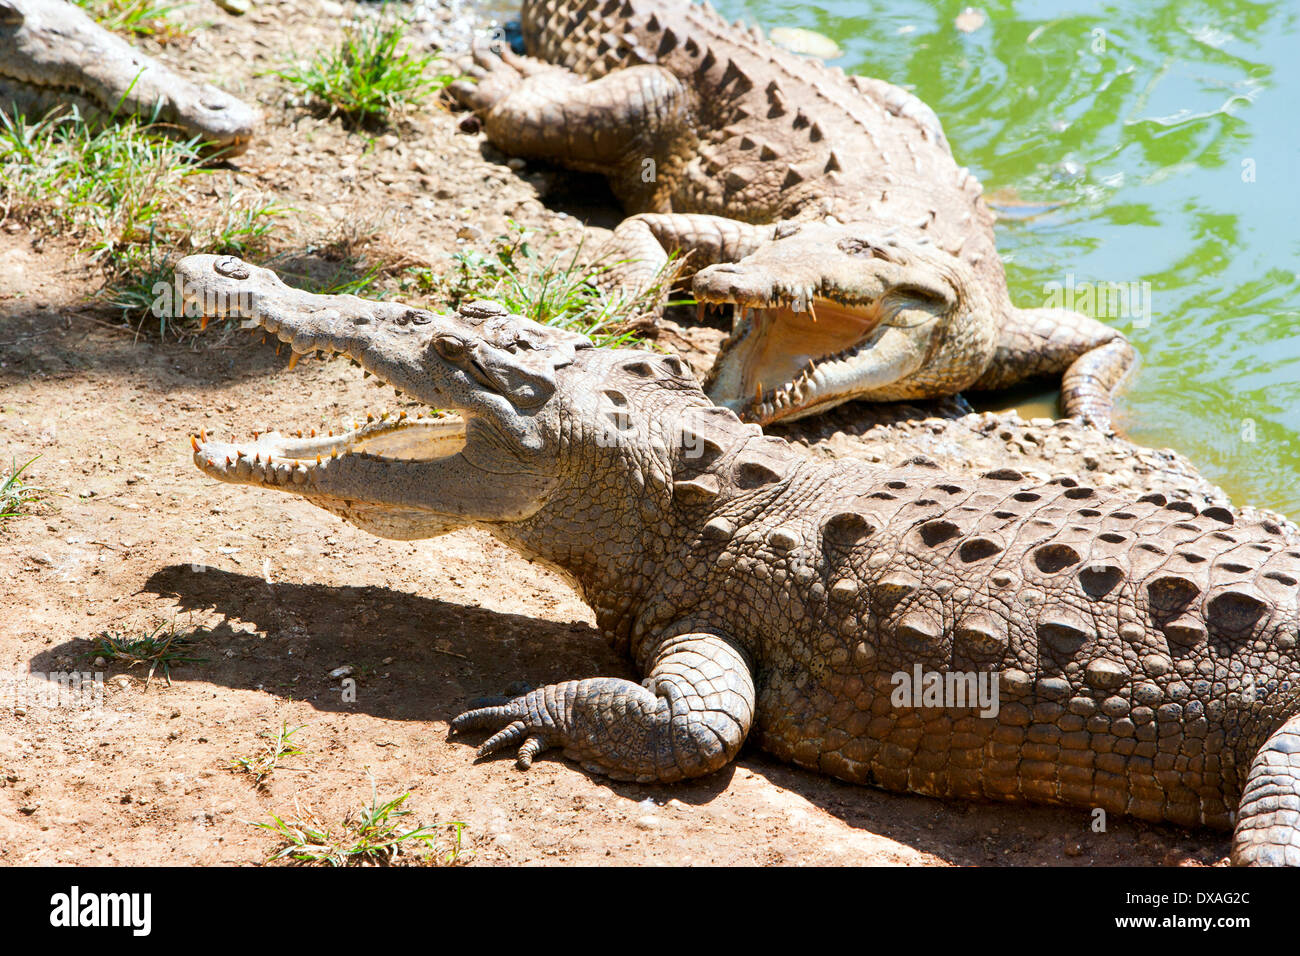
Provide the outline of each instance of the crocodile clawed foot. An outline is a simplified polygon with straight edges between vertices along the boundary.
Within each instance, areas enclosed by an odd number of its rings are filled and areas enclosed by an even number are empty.
[[[448,87],[449,92],[462,105],[477,112],[486,110],[511,93],[524,80],[524,73],[507,62],[497,52],[482,44],[475,44],[471,54],[456,65],[463,76]]]
[[[476,757],[480,759],[517,745],[516,762],[519,769],[528,770],[537,754],[555,744],[552,738],[555,728],[546,726],[545,712],[537,707],[532,699],[536,695],[535,691],[502,704],[471,709],[460,714],[451,722],[451,733],[459,733],[470,730],[498,730],[477,749]]]

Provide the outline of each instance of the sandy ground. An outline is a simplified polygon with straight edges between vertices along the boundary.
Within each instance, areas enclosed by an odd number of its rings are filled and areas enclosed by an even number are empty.
[[[0,862],[7,864],[258,864],[276,841],[249,823],[306,815],[334,823],[372,798],[411,792],[407,805],[421,822],[462,821],[472,863],[842,864],[1219,864],[1227,852],[1226,836],[1113,820],[1098,834],[1087,811],[949,803],[846,785],[778,763],[749,748],[732,768],[701,781],[668,787],[609,783],[549,753],[525,774],[508,758],[474,762],[474,737],[447,739],[448,721],[472,700],[519,686],[594,675],[637,676],[594,631],[591,614],[566,585],[476,531],[411,544],[378,540],[293,497],[213,483],[192,468],[187,435],[192,431],[244,434],[267,425],[331,427],[371,408],[402,406],[371,388],[347,364],[304,361],[291,373],[272,348],[220,330],[179,344],[139,336],[87,301],[99,279],[70,243],[9,222],[0,235],[0,457],[39,457],[28,476],[53,494],[30,515],[0,524],[0,672],[23,675],[102,669],[103,703],[0,700]],[[349,228],[399,242],[415,261],[446,267],[448,252],[502,232],[508,216],[576,242],[576,212],[608,226],[617,211],[573,203],[563,174],[507,163],[477,135],[459,131],[457,115],[432,109],[377,137],[354,134],[293,104],[275,78],[255,75],[295,49],[334,41],[338,3],[259,3],[251,16],[237,20],[209,4],[189,16],[214,22],[185,49],[170,44],[160,54],[263,104],[267,133],[234,168],[215,174],[212,195],[235,187],[272,195],[295,210],[280,248],[321,258],[316,239]],[[143,669],[95,665],[91,641],[103,631],[138,634],[169,623],[202,630],[195,653],[207,659],[146,683]],[[285,721],[306,753],[286,760],[261,788],[229,768],[232,759],[254,755]],[[331,671],[352,667],[355,701]]]

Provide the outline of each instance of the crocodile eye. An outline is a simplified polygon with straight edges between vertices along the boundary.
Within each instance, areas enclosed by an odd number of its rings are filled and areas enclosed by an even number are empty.
[[[462,357],[465,352],[465,344],[457,338],[445,336],[434,339],[434,346],[439,355],[446,360],[455,361]]]

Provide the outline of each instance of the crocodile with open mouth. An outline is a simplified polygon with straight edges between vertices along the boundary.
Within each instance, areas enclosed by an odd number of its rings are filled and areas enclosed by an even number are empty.
[[[375,420],[339,435],[287,437],[272,431],[243,444],[193,436],[194,463],[213,479],[297,494],[380,536],[410,540],[477,525],[529,558],[551,564],[575,584],[612,646],[630,655],[648,679],[586,678],[552,685],[454,718],[453,731],[491,730],[480,755],[515,747],[522,769],[548,747],[616,779],[669,782],[717,771],[733,759],[748,736],[777,757],[848,781],[937,796],[1062,804],[1193,826],[1234,828],[1233,862],[1300,865],[1300,536],[1280,523],[1229,508],[1089,486],[1067,476],[1043,483],[1007,467],[951,474],[922,459],[894,468],[850,460],[817,463],[709,400],[677,357],[594,346],[580,334],[540,326],[491,303],[471,303],[448,315],[348,295],[310,295],[235,257],[187,256],[176,266],[178,286],[193,310],[245,319],[293,348],[346,356],[413,399],[455,414]],[[916,674],[929,689],[900,699],[898,678]],[[991,710],[976,702],[973,687],[997,687]]]
[[[259,121],[258,111],[217,87],[187,79],[95,23],[82,9],[63,0],[0,0],[0,111],[37,118],[61,106],[75,106],[82,118],[99,121],[131,115],[158,124],[181,139],[197,139],[222,156],[232,156],[245,151]]]
[[[1001,389],[1031,377],[1063,376],[1063,409],[1103,427],[1109,423],[1112,392],[1132,362],[1132,349],[1119,331],[1066,309],[1013,307],[994,242],[993,220],[975,177],[955,162],[936,114],[914,95],[881,80],[852,76],[765,43],[759,30],[729,25],[707,5],[683,0],[523,0],[521,20],[528,57],[479,49],[452,93],[481,116],[488,139],[506,153],[603,174],[631,216],[619,225],[607,250],[611,286],[643,288],[675,252],[685,253],[699,302],[733,305],[733,328],[705,384],[711,397],[759,424],[808,415],[852,399],[887,400],[926,398],[971,389]]]

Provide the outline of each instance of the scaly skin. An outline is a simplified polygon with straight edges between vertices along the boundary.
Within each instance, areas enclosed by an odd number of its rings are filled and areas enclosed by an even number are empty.
[[[59,106],[75,105],[84,118],[98,120],[131,115],[169,125],[180,139],[198,138],[225,157],[244,152],[260,119],[258,112],[238,99],[209,84],[190,81],[131,47],[126,41],[100,27],[80,8],[62,0],[0,0],[0,111],[38,117]]]
[[[521,768],[548,746],[614,778],[668,782],[709,773],[732,760],[748,735],[781,759],[849,781],[938,796],[1056,803],[1187,825],[1236,826],[1235,862],[1300,864],[1299,541],[1280,525],[1233,509],[1088,487],[1069,477],[1038,483],[1008,468],[955,476],[923,461],[883,468],[858,461],[815,462],[707,400],[678,359],[638,351],[595,349],[581,336],[542,327],[483,302],[446,316],[356,297],[308,295],[237,259],[194,255],[177,266],[177,280],[203,312],[244,317],[300,351],[339,352],[423,403],[458,410],[459,419],[376,422],[338,437],[287,439],[273,432],[243,446],[193,438],[195,463],[212,478],[295,493],[381,535],[414,539],[473,524],[566,574],[594,609],[600,629],[646,673],[645,685],[607,677],[567,681],[455,718],[453,730],[492,729],[481,755],[516,746]],[[992,713],[955,700],[893,701],[895,675],[916,669],[953,677],[989,672],[1001,696]]]
[[[482,116],[489,140],[508,153],[605,174],[630,215],[616,230],[608,254],[611,286],[643,287],[676,252],[683,252],[700,302],[734,304],[734,328],[705,384],[711,398],[760,423],[810,415],[851,399],[910,400],[1001,387],[1036,376],[1063,376],[1064,410],[1101,426],[1109,424],[1112,391],[1132,362],[1132,350],[1121,334],[1081,314],[1055,309],[1018,309],[1011,304],[994,242],[993,217],[972,174],[956,165],[935,113],[913,95],[880,80],[848,76],[765,43],[759,30],[726,25],[710,7],[681,0],[523,0],[522,25],[529,58],[480,51],[453,94]]]

